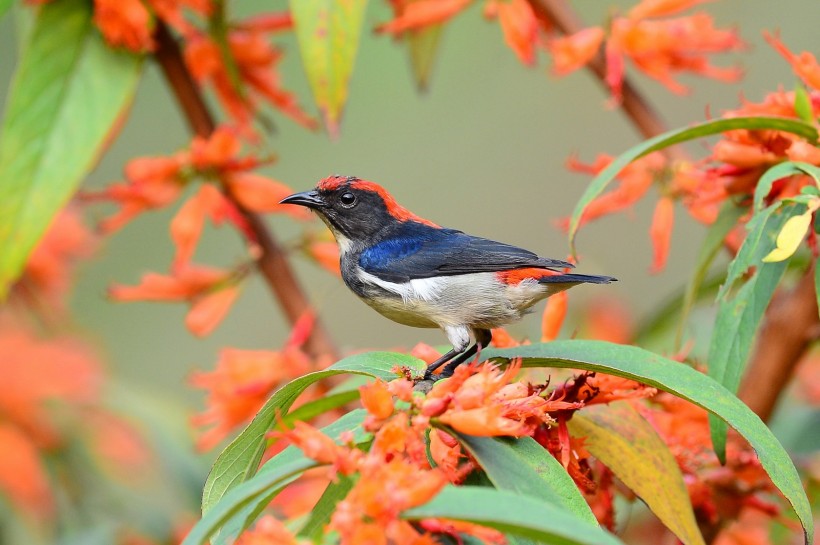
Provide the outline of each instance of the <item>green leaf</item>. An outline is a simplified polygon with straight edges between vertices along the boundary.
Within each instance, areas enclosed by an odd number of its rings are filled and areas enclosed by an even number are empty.
[[[219,501],[213,509],[206,513],[196,526],[205,526],[198,535],[215,534],[211,541],[215,545],[224,545],[230,543],[244,531],[252,525],[259,515],[281,491],[283,487],[299,476],[281,480],[272,480],[267,475],[272,473],[280,474],[283,467],[290,466],[305,458],[301,450],[293,446],[290,446],[266,462],[252,478],[234,488]],[[361,426],[366,416],[366,411],[358,409],[344,415],[320,430],[326,435],[337,440],[343,432],[352,431],[354,443],[362,443],[368,440],[369,436]],[[259,487],[260,482],[269,484]]]
[[[701,246],[697,259],[693,276],[687,286],[680,312],[680,319],[675,343],[677,348],[681,347],[684,328],[701,286],[711,264],[722,247],[726,237],[746,211],[743,207],[738,206],[730,200],[723,205],[714,224],[710,226],[706,236]]]
[[[794,106],[795,112],[800,119],[805,122],[811,124],[815,121],[813,113],[813,109],[811,104],[811,100],[808,93],[803,85],[798,84],[795,88],[795,93]]]
[[[408,355],[384,352],[373,352],[364,354],[358,354],[341,360],[325,370],[308,374],[297,379],[284,386],[271,397],[241,434],[219,455],[212,468],[203,490],[202,509],[204,514],[232,488],[245,481],[256,472],[267,444],[265,435],[275,424],[278,417],[286,414],[292,404],[305,389],[316,382],[325,378],[341,374],[356,374],[387,379],[394,378],[395,374],[391,371],[394,366],[406,366],[420,371],[423,367],[423,362]]]
[[[575,255],[575,238],[584,211],[591,201],[603,192],[624,167],[636,159],[648,154],[679,143],[736,129],[770,129],[788,132],[801,136],[813,143],[817,141],[818,135],[817,131],[811,124],[787,118],[752,116],[712,120],[686,128],[672,130],[645,141],[622,154],[592,180],[574,209],[570,222],[569,237],[571,253]]]
[[[589,406],[578,412],[568,422],[569,430],[578,437],[584,437],[584,448],[613,471],[620,480],[645,502],[652,512],[686,545],[703,545],[704,541],[695,518],[688,492],[676,460],[664,442],[649,423],[627,402],[622,401],[603,406]]]
[[[769,168],[759,180],[756,186],[754,196],[754,211],[764,210],[764,200],[771,191],[772,186],[774,182],[782,178],[798,174],[806,174],[813,177],[817,185],[820,185],[820,168],[814,166],[808,163],[800,162],[784,162]]]
[[[0,19],[4,18],[3,17],[10,8],[12,5],[12,0],[0,0]]]
[[[796,213],[798,205],[778,202],[759,212],[755,213],[746,226],[748,233],[736,256],[729,264],[726,279],[718,294],[718,300],[725,300],[734,284],[753,266],[766,266],[761,264],[763,259],[775,246],[775,240],[783,225]]]
[[[530,437],[523,437],[518,439],[483,437],[476,437],[458,433],[450,429],[446,430],[460,441],[476,460],[492,482],[495,488],[532,496],[569,512],[577,518],[596,526],[599,524],[589,506],[564,468],[547,450]]]
[[[300,421],[309,421],[316,417],[329,411],[335,409],[359,399],[360,396],[358,390],[351,390],[331,395],[312,401],[301,406],[288,414],[283,420],[286,426],[290,426],[293,422]]]
[[[629,378],[669,392],[709,411],[727,422],[743,436],[755,450],[763,467],[774,483],[791,504],[802,524],[808,543],[812,542],[814,530],[811,509],[796,469],[785,450],[766,426],[748,407],[718,382],[685,365],[633,346],[620,345],[599,341],[566,340],[535,344],[505,349],[484,349],[481,354],[481,360],[523,358],[524,367],[554,367],[589,370]]]
[[[328,523],[338,503],[347,496],[355,483],[354,479],[348,476],[340,475],[337,480],[329,484],[316,504],[312,509],[308,520],[298,533],[299,537],[306,538],[316,542],[321,536],[322,530]]]
[[[762,259],[774,245],[774,239],[799,205],[776,203],[753,216],[747,227],[750,231],[734,260],[730,263],[726,281],[718,295],[719,305],[708,353],[708,375],[732,392],[736,392],[752,346],[758,326],[786,267],[786,262],[763,263]],[[724,422],[710,415],[709,419],[714,449],[721,462],[725,462],[725,446],[727,427]],[[726,295],[729,288],[752,265],[758,266],[756,271],[730,300]]]
[[[65,0],[46,4],[40,8],[30,36],[27,41],[12,83],[0,137],[0,298],[4,297],[13,281],[19,276],[29,255],[55,215],[71,196],[82,179],[93,167],[98,157],[121,123],[131,103],[141,71],[141,57],[109,48],[91,22],[91,5],[84,0]]]
[[[579,544],[598,545],[621,544],[620,540],[602,529],[572,515],[566,511],[527,495],[485,487],[448,485],[427,504],[402,512],[402,518],[413,520],[429,518],[442,518],[470,522],[493,528],[508,534],[529,538],[551,544],[572,545]]]
[[[819,310],[820,308],[820,257],[815,261],[814,268],[815,287],[816,297]]]
[[[367,0],[290,0],[290,11],[293,19],[302,59],[314,96],[315,101],[320,110],[329,134],[335,137],[338,133],[342,110],[347,99],[349,82],[356,56],[362,30],[362,24]]]
[[[440,40],[444,25],[442,24],[436,24],[417,30],[409,30],[405,34],[410,54],[411,67],[417,87],[421,91],[427,90],[434,60],[440,44]]]

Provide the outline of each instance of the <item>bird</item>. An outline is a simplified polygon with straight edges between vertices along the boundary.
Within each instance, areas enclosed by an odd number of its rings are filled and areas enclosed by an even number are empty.
[[[339,248],[342,279],[349,289],[368,305],[389,319],[408,326],[441,329],[451,344],[451,349],[427,367],[423,379],[432,380],[451,376],[457,366],[469,359],[493,340],[491,330],[518,321],[539,301],[579,284],[607,284],[618,280],[612,277],[562,272],[575,267],[569,262],[543,257],[519,247],[467,234],[458,230],[442,227],[409,211],[381,186],[374,182],[351,176],[334,175],[324,178],[311,190],[292,194],[279,203],[303,206],[315,212],[333,234]],[[437,377],[432,374],[441,367],[445,366]]]

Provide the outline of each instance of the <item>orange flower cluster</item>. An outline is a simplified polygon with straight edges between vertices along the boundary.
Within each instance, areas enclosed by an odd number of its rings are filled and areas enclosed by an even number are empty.
[[[70,205],[62,210],[56,217],[28,259],[22,275],[13,286],[12,293],[15,299],[27,304],[34,310],[38,310],[41,304],[52,310],[63,310],[74,267],[78,261],[91,255],[97,244],[96,238],[83,223],[79,209]]]
[[[613,17],[606,28],[597,26],[586,28],[572,35],[557,37],[548,21],[540,19],[528,0],[487,0],[484,11],[486,18],[497,18],[501,26],[505,41],[523,63],[530,65],[535,64],[537,51],[543,42],[553,59],[553,72],[561,77],[589,64],[604,48],[607,67],[606,80],[615,103],[620,101],[625,69],[625,59],[629,58],[637,69],[660,82],[675,93],[683,94],[689,90],[673,78],[676,73],[687,72],[724,81],[735,81],[743,74],[737,67],[723,68],[713,66],[708,59],[711,54],[741,49],[743,45],[735,31],[715,28],[712,17],[705,13],[696,13],[689,16],[668,18],[707,0],[642,0],[623,16]],[[462,11],[473,2],[466,0],[392,0],[394,19],[378,27],[378,31],[399,35],[445,22]]]
[[[217,226],[229,220],[252,244],[256,236],[247,227],[242,211],[284,213],[300,219],[309,218],[309,213],[299,208],[280,205],[281,199],[293,192],[283,183],[249,172],[262,162],[252,155],[240,156],[242,144],[235,132],[226,127],[219,127],[209,138],[195,137],[189,148],[168,157],[146,157],[131,160],[125,167],[126,181],[111,185],[105,190],[89,197],[111,200],[120,205],[120,211],[100,222],[102,231],[108,233],[119,228],[143,212],[167,206],[176,200],[195,176],[205,180],[180,208],[170,223],[170,235],[177,249],[169,275],[146,274],[139,285],[131,287],[115,285],[110,290],[109,295],[117,301],[188,301],[192,306],[186,318],[186,326],[196,335],[205,336],[219,324],[239,295],[241,281],[247,276],[249,269],[247,262],[229,270],[222,270],[193,264],[192,260],[207,219]],[[214,184],[219,182],[221,190]]]
[[[0,494],[6,497],[14,508],[41,521],[52,518],[55,508],[55,488],[62,487],[65,476],[52,476],[52,469],[63,464],[60,453],[78,441],[118,476],[135,475],[134,470],[145,467],[149,454],[141,438],[129,424],[100,407],[102,372],[98,360],[89,348],[76,340],[66,337],[41,339],[25,328],[10,321],[6,315],[0,322],[0,371],[4,379],[4,387],[0,393],[0,441],[3,446],[3,454],[0,458]]]
[[[820,167],[820,148],[794,134],[771,130],[733,130],[722,135],[722,139],[715,144],[709,157],[698,162],[680,160],[673,163],[656,152],[635,161],[621,172],[614,189],[592,201],[582,216],[582,223],[628,208],[643,197],[652,185],[658,185],[661,196],[656,206],[650,229],[654,257],[651,271],[657,272],[663,269],[668,254],[674,218],[674,201],[680,201],[692,217],[706,224],[714,222],[722,203],[730,196],[750,197],[754,192],[759,179],[770,167],[787,160],[804,162]],[[800,120],[801,114],[796,105],[796,92],[779,91],[768,94],[760,104],[744,100],[740,108],[724,112],[723,118],[745,116],[775,116]],[[820,67],[812,55],[794,55],[775,37],[767,35],[767,40],[795,66],[795,71],[810,87],[820,83],[815,76],[820,73]],[[813,183],[809,176],[795,175],[776,181],[768,197],[769,202],[794,196],[805,186]],[[575,171],[597,174],[612,162],[612,157],[600,155],[592,164],[584,165],[572,157],[567,166]],[[815,119],[820,115],[820,87],[815,87],[808,93],[810,110],[808,117]],[[562,219],[561,224],[566,227],[567,221]]]
[[[196,445],[199,450],[206,451],[217,445],[235,428],[248,422],[259,410],[273,391],[287,381],[305,374],[326,363],[313,361],[300,348],[309,336],[315,320],[313,314],[307,314],[298,320],[283,348],[279,351],[255,350],[243,350],[232,348],[221,349],[215,371],[208,372],[195,372],[189,380],[193,386],[207,391],[206,410],[192,419],[192,425],[199,427],[210,427],[198,437]],[[310,400],[311,396],[301,396],[300,404]]]
[[[281,87],[276,67],[282,57],[282,52],[271,45],[267,37],[269,32],[290,29],[293,25],[288,13],[252,18],[238,23],[220,38],[197,32],[189,34],[185,49],[185,60],[192,74],[200,84],[208,82],[212,85],[217,96],[225,109],[246,134],[253,135],[251,124],[258,109],[258,99],[264,100],[304,127],[314,130],[319,124],[299,107],[296,96]]]

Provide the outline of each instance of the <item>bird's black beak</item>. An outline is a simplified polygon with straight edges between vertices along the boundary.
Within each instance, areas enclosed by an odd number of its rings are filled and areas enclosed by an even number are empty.
[[[311,190],[305,192],[297,193],[289,196],[280,201],[280,204],[293,204],[315,209],[322,207],[326,204],[319,194],[316,190]]]

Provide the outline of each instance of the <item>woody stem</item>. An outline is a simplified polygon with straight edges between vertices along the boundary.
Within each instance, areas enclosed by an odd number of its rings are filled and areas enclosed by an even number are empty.
[[[239,211],[256,238],[256,242],[261,249],[261,254],[257,260],[256,265],[292,326],[311,306],[280,246],[269,228],[260,216],[241,205],[226,186],[222,186],[226,196]],[[216,124],[200,90],[184,62],[178,43],[165,24],[158,20],[155,35],[157,47],[154,56],[178,102],[192,131],[199,136],[207,137],[214,131]],[[335,358],[337,354],[335,346],[321,322],[317,319],[305,347],[312,356],[330,355]]]
[[[820,336],[820,319],[818,313],[813,270],[808,270],[792,290],[780,290],[775,296],[766,312],[754,350],[749,360],[743,382],[739,391],[739,397],[765,421],[770,417],[781,393],[789,381],[796,365],[806,351],[810,342]],[[624,80],[622,110],[644,137],[649,138],[667,131],[665,124],[647,101],[629,81]],[[566,0],[529,0],[538,17],[550,23],[561,32],[568,35],[583,30],[583,24]],[[587,66],[605,86],[606,62],[601,52]],[[674,158],[686,158],[682,151],[669,150]]]

